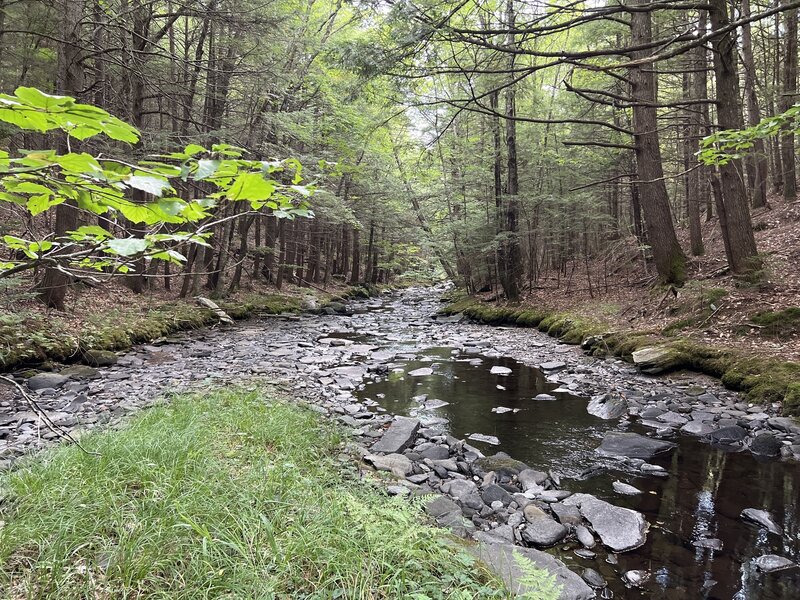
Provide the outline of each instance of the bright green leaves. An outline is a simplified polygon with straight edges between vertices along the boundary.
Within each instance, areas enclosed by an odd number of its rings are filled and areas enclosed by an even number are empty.
[[[243,200],[250,201],[252,208],[257,209],[263,206],[265,201],[269,199],[275,192],[276,184],[274,181],[264,179],[263,175],[259,173],[245,173],[238,176],[229,190],[225,191],[225,197],[234,201]]]
[[[62,130],[77,139],[83,140],[96,135],[102,134],[114,140],[131,143],[137,143],[139,139],[139,132],[133,127],[97,107],[78,103],[73,98],[47,94],[35,88],[19,87],[13,95],[0,94],[0,120],[13,124],[22,129],[43,132]]]
[[[157,196],[161,196],[166,189],[171,189],[170,183],[166,180],[160,177],[137,175],[130,175],[125,181],[126,184],[132,188]]]
[[[145,239],[128,238],[126,239],[111,239],[106,242],[107,248],[113,252],[122,256],[127,257],[133,256],[144,252],[148,248],[149,244]]]
[[[800,131],[800,103],[781,114],[764,119],[756,125],[742,130],[723,130],[706,137],[701,141],[701,149],[697,155],[699,160],[706,165],[725,165],[731,161],[742,157],[751,151],[756,140],[793,133]]]
[[[8,248],[23,252],[29,259],[36,259],[54,247],[53,243],[47,240],[36,242],[30,242],[18,237],[9,235],[4,235],[3,241]],[[14,263],[9,263],[12,267]]]
[[[48,258],[73,268],[106,269],[129,272],[140,258],[181,262],[186,259],[178,247],[194,244],[208,245],[209,232],[200,233],[182,232],[175,234],[154,233],[166,224],[184,225],[205,220],[204,229],[211,230],[216,212],[224,202],[248,202],[253,211],[268,209],[278,218],[312,217],[307,201],[313,187],[302,185],[302,166],[295,159],[271,162],[245,159],[246,150],[235,146],[217,143],[209,149],[191,143],[184,150],[137,162],[106,157],[100,159],[85,152],[60,154],[53,150],[28,151],[16,157],[0,150],[0,201],[22,207],[35,217],[60,204],[70,201],[85,216],[89,214],[101,216],[109,229],[92,224],[82,226],[55,241],[31,242],[10,236],[2,240],[6,248],[19,251],[32,260],[41,259],[41,253],[57,248]],[[26,130],[42,132],[61,130],[78,140],[102,133],[111,139],[134,143],[138,141],[138,131],[101,109],[77,103],[72,98],[46,94],[33,88],[18,88],[14,95],[0,95],[0,119]],[[197,183],[203,182],[204,197],[187,201],[179,195]],[[132,224],[154,228],[151,233],[130,235],[126,229]],[[12,260],[0,266],[0,273],[22,262]]]

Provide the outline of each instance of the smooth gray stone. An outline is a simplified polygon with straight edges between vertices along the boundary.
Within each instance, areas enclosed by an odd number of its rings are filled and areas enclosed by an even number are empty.
[[[763,555],[753,559],[753,562],[760,571],[769,573],[786,569],[796,567],[796,563],[785,557],[774,555]]]
[[[522,531],[522,538],[526,541],[541,546],[551,546],[559,542],[567,535],[568,531],[563,525],[557,522],[549,515],[533,504],[526,506],[523,512],[528,524]]]
[[[397,453],[401,452],[410,446],[414,440],[420,427],[420,421],[416,419],[405,417],[396,417],[381,439],[376,442],[371,448],[372,453]]]
[[[745,520],[755,523],[767,529],[768,531],[777,535],[782,535],[782,528],[776,524],[769,512],[762,510],[751,508],[747,508],[741,512],[740,517]]]
[[[645,543],[649,524],[641,513],[630,509],[615,506],[588,494],[574,494],[565,500],[563,504],[576,505],[580,510],[582,515],[590,524],[592,528],[604,544],[615,552],[622,552],[634,549]]]
[[[677,446],[674,443],[647,437],[635,433],[627,432],[610,432],[605,435],[600,446],[596,451],[600,454],[608,456],[624,456],[635,458],[649,459],[657,455],[671,451]]]
[[[504,539],[486,532],[478,532],[473,537],[480,543],[474,550],[475,555],[503,580],[510,591],[518,597],[522,597],[533,592],[522,583],[524,575],[514,555],[517,553],[534,564],[537,568],[545,570],[554,577],[557,585],[561,586],[560,600],[589,600],[595,597],[595,592],[580,576],[568,569],[564,563],[547,553],[531,548],[524,548],[507,543]]]
[[[35,390],[54,389],[62,386],[68,381],[68,377],[54,373],[40,373],[27,380],[28,389]]]

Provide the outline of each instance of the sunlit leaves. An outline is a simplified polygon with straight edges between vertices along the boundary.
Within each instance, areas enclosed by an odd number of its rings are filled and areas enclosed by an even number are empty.
[[[73,98],[47,94],[35,88],[18,87],[14,95],[0,94],[0,120],[13,124],[22,129],[43,132],[61,130],[73,137],[82,140],[101,134],[113,140],[131,143],[139,142],[139,133],[135,128],[99,108],[89,105],[77,103]]]
[[[794,133],[800,130],[800,103],[781,114],[766,118],[754,126],[740,130],[723,130],[706,137],[701,141],[701,149],[697,155],[699,160],[706,165],[727,165],[731,160],[740,159],[751,151],[756,140]]]
[[[135,268],[132,260],[141,258],[183,262],[186,256],[178,247],[190,244],[207,245],[211,232],[153,233],[166,224],[184,225],[212,218],[222,202],[229,201],[246,201],[253,210],[271,209],[275,216],[289,218],[314,216],[306,202],[314,188],[302,185],[301,166],[297,160],[275,161],[247,160],[245,149],[225,144],[214,144],[210,149],[191,143],[184,150],[136,162],[105,157],[101,159],[84,152],[57,153],[53,150],[28,151],[14,157],[0,150],[0,201],[23,207],[34,217],[64,202],[71,202],[79,211],[102,216],[110,226],[84,225],[58,239],[70,247],[64,263],[73,267],[100,270],[110,267],[119,272]],[[80,140],[102,133],[115,141],[138,142],[138,131],[97,107],[79,104],[71,98],[46,94],[33,88],[19,88],[14,95],[0,95],[0,121],[11,123],[25,130],[43,132],[61,130]],[[32,242],[6,235],[2,244],[34,261],[54,247],[51,241]],[[179,196],[190,180],[204,183],[206,196],[188,201]],[[126,229],[130,224],[152,228],[150,233],[128,235]],[[20,262],[11,260],[0,269],[0,274]]]

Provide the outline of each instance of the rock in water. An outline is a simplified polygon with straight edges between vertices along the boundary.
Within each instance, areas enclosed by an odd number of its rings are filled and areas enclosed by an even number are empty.
[[[506,367],[500,366],[492,366],[490,372],[491,374],[498,375],[508,375],[512,373],[512,369]]]
[[[583,580],[587,583],[592,587],[596,589],[601,589],[607,587],[607,583],[600,573],[590,568],[583,569],[582,576]]]
[[[674,368],[680,364],[680,354],[675,350],[663,347],[649,347],[633,352],[632,357],[635,365],[641,369],[644,373],[655,374],[660,373]]]
[[[614,481],[612,485],[614,490],[615,491],[620,494],[627,495],[637,495],[643,493],[642,491],[635,487],[625,483],[618,481]]]
[[[750,451],[757,455],[771,457],[776,457],[780,455],[782,444],[772,433],[761,433],[755,437],[750,444]]]
[[[650,573],[646,571],[642,570],[631,570],[624,573],[623,580],[629,585],[634,587],[638,587],[645,583],[650,577]]]
[[[590,524],[601,540],[604,545],[616,552],[621,552],[634,549],[645,543],[649,525],[642,514],[630,509],[615,506],[588,494],[575,494],[564,500],[564,504],[578,506],[582,515]]]
[[[520,596],[538,591],[525,586],[522,581],[525,575],[514,555],[521,555],[523,559],[532,562],[535,567],[545,570],[554,577],[556,584],[562,588],[558,600],[589,600],[596,597],[595,593],[581,577],[567,568],[563,562],[545,552],[530,548],[519,547],[508,543],[500,537],[487,532],[479,532],[474,535],[479,544],[473,551],[475,555],[503,580],[511,593]]]
[[[751,508],[747,508],[742,511],[740,515],[742,519],[758,524],[767,529],[768,531],[777,535],[782,535],[782,528],[776,524],[769,512],[762,510]]]
[[[412,377],[416,377],[429,376],[433,374],[433,369],[428,367],[424,367],[410,371],[408,375]]]
[[[767,573],[783,570],[797,566],[794,562],[787,558],[776,555],[763,555],[752,560],[753,561],[758,570]]]
[[[643,436],[638,434],[627,432],[609,432],[605,436],[597,452],[603,455],[610,456],[624,456],[635,458],[649,459],[657,455],[671,451],[676,447],[676,444]]]
[[[492,445],[498,445],[501,443],[497,437],[483,434],[474,433],[467,437],[469,439],[475,441],[483,442]]]
[[[618,418],[627,413],[627,403],[620,395],[604,394],[599,396],[593,396],[587,406],[587,411],[592,415],[603,419],[610,420]]]
[[[743,428],[736,425],[721,428],[714,431],[710,434],[710,438],[713,443],[727,445],[743,441],[747,436],[747,431]]]
[[[420,427],[420,421],[416,419],[405,417],[396,417],[381,439],[376,442],[371,448],[372,453],[380,452],[388,454],[401,452],[410,446],[413,442]]]

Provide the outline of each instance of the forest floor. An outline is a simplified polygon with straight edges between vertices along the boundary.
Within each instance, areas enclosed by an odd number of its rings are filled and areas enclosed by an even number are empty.
[[[560,311],[568,311],[604,322],[614,329],[644,330],[693,340],[717,347],[735,346],[756,355],[800,362],[800,206],[800,201],[788,205],[778,198],[771,198],[772,209],[755,210],[753,217],[758,247],[764,258],[764,267],[757,282],[749,282],[734,278],[727,270],[723,242],[716,218],[704,223],[703,234],[706,250],[703,256],[691,258],[688,284],[678,289],[656,286],[654,273],[645,265],[633,239],[622,240],[606,255],[586,265],[575,265],[574,272],[541,280],[525,299],[524,303]],[[683,248],[688,248],[688,232],[681,230],[679,234]]]

